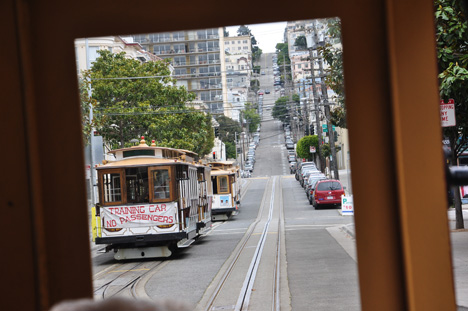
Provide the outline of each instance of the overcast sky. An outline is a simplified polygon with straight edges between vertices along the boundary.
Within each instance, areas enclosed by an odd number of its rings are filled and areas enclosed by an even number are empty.
[[[286,27],[287,23],[285,22],[278,22],[276,23],[260,24],[246,25],[251,31],[257,41],[258,45],[263,53],[274,53],[276,50],[276,43],[283,43],[284,35],[284,31]],[[237,36],[237,31],[240,26],[234,26],[230,27],[225,27],[231,37],[233,36]]]

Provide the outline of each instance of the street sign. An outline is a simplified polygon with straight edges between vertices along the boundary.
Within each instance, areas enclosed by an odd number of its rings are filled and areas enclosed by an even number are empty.
[[[341,195],[342,203],[342,215],[354,215],[354,208],[353,201],[353,197],[352,195],[348,196]]]
[[[323,132],[328,132],[328,126],[327,124],[323,124],[322,126],[323,130]],[[334,125],[332,125],[332,128],[334,132],[336,130]]]
[[[448,103],[444,103],[444,101],[440,99],[440,106],[441,122],[441,126],[444,127],[452,127],[456,125],[455,108],[454,100],[453,99],[449,99]]]
[[[316,151],[316,150],[315,146],[310,146],[310,153],[315,153]]]

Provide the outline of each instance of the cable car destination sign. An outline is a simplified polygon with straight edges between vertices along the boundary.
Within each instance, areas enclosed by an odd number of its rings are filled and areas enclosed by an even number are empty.
[[[444,127],[452,127],[456,125],[455,108],[454,100],[453,99],[449,99],[448,103],[444,103],[444,101],[440,99],[440,106],[441,122],[441,126]]]

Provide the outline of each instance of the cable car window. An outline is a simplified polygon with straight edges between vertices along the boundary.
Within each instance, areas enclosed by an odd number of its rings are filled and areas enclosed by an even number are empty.
[[[228,177],[226,176],[220,176],[218,177],[218,181],[219,187],[218,185],[219,193],[228,193],[229,191]]]
[[[170,185],[171,181],[170,176],[170,172],[169,168],[161,168],[159,169],[155,169],[151,171],[153,192],[153,201],[157,202],[170,200],[171,193],[170,189],[171,189]]]
[[[102,192],[104,203],[118,202],[122,202],[121,182],[121,178],[120,171],[116,173],[106,173],[102,174]]]
[[[129,168],[125,170],[126,176],[127,203],[140,203],[149,202],[148,179],[148,173],[146,167],[139,167],[135,168]]]

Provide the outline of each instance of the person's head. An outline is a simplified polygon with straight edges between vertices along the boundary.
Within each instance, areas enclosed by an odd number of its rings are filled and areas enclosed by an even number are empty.
[[[112,298],[105,300],[99,300],[85,299],[73,300],[61,302],[52,307],[51,311],[189,311],[188,307],[176,301],[162,301],[158,302],[147,300],[139,300],[120,298]]]

